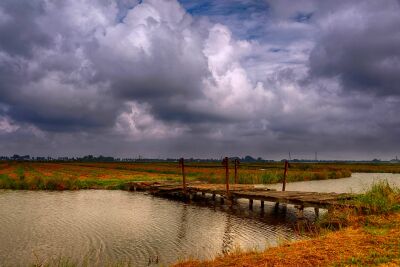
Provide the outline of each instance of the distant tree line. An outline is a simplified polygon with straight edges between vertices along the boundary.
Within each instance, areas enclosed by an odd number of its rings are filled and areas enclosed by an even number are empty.
[[[140,156],[136,158],[117,158],[110,156],[104,156],[102,155],[98,156],[88,155],[81,157],[57,157],[57,158],[48,156],[46,157],[39,156],[21,155],[15,154],[12,156],[0,156],[0,160],[5,161],[37,161],[44,162],[48,161],[69,162],[178,162],[179,158],[167,158],[163,159],[157,158],[144,158]],[[284,161],[304,163],[305,162],[358,162],[363,163],[361,162],[379,163],[383,162],[400,163],[397,157],[389,161],[386,161],[378,159],[358,161],[356,160],[321,160],[299,159],[290,159],[292,160],[284,159],[280,160],[280,163]],[[248,155],[244,157],[229,157],[229,159],[233,161],[233,160],[237,159],[241,162],[248,163],[257,162],[262,163],[275,162],[279,162],[275,160],[268,160],[261,157],[254,158],[254,157]],[[188,162],[220,162],[222,158],[217,159],[213,158],[186,158],[185,160]]]

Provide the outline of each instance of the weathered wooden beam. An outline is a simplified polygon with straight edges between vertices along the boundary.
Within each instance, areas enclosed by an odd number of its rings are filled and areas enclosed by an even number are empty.
[[[240,163],[239,159],[235,159],[234,162],[235,178],[234,182],[235,180],[235,184],[238,184],[238,168]]]
[[[288,167],[289,165],[287,160],[285,160],[284,169],[284,175],[283,180],[282,191],[285,191],[286,187],[286,180],[288,169]]]
[[[246,185],[233,185],[231,189],[228,182],[228,195],[226,185],[220,184],[215,185],[195,183],[192,183],[186,186],[186,194],[188,194],[189,199],[193,199],[196,194],[201,194],[203,198],[207,196],[207,194],[211,194],[213,200],[216,200],[216,195],[220,195],[221,203],[226,202],[224,198],[233,203],[239,198],[248,199],[251,207],[254,200],[260,200],[262,210],[264,207],[264,202],[266,201],[270,202],[296,205],[306,207],[314,207],[317,215],[318,211],[318,208],[329,208],[333,205],[347,206],[351,208],[351,204],[345,203],[342,201],[345,199],[351,199],[355,197],[355,194],[344,194],[328,193],[308,192],[286,191],[272,191],[264,190]],[[165,196],[177,196],[175,195],[184,196],[183,184],[178,183],[144,182],[133,182],[128,184],[131,190],[144,190],[156,195]]]
[[[229,196],[229,192],[230,194],[229,189],[229,161],[228,157],[225,157],[223,161],[222,160],[222,164],[225,168],[225,174],[226,190],[226,194],[228,198]]]
[[[186,182],[185,169],[185,165],[184,158],[181,158],[179,161],[179,163],[181,167],[182,177],[182,181],[183,193],[185,194],[187,193]]]

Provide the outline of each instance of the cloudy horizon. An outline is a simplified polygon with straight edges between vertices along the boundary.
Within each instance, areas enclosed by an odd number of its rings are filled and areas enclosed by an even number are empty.
[[[250,155],[267,159],[285,159],[290,151],[293,158],[313,158],[316,151],[319,159],[390,159],[400,156],[400,0],[371,1],[261,0],[204,1],[184,0],[68,0],[64,1],[42,0],[2,0],[0,6],[0,155],[25,154],[41,156],[80,156],[89,154],[122,157],[176,157],[213,158]]]

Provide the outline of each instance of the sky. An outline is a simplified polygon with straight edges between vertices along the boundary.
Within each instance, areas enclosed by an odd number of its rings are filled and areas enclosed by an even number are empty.
[[[0,5],[0,155],[25,154],[40,156],[80,156],[90,154],[123,157],[188,157],[201,158],[250,155],[267,159],[286,159],[290,151],[292,158],[313,158],[317,151],[319,159],[391,159],[400,153],[400,0],[340,0],[334,1],[300,0],[218,0],[214,1],[174,0],[1,0]]]

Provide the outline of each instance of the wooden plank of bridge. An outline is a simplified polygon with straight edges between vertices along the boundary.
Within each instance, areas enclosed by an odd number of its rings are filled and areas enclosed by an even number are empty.
[[[232,188],[228,191],[230,196],[226,196],[227,192],[224,184],[211,184],[191,183],[186,185],[188,193],[193,194],[200,192],[203,194],[210,193],[215,198],[216,193],[221,196],[221,203],[226,197],[239,198],[244,198],[249,200],[249,207],[252,208],[253,204],[253,200],[262,200],[261,205],[264,206],[264,201],[285,203],[303,206],[311,206],[316,208],[321,207],[325,207],[333,205],[344,205],[341,200],[354,198],[354,194],[321,193],[317,192],[282,191],[276,191],[254,188],[254,185],[232,185]],[[134,183],[135,188],[138,188],[149,191],[156,194],[171,194],[182,191],[183,187],[183,184],[175,183],[168,183],[150,182],[144,183]]]

